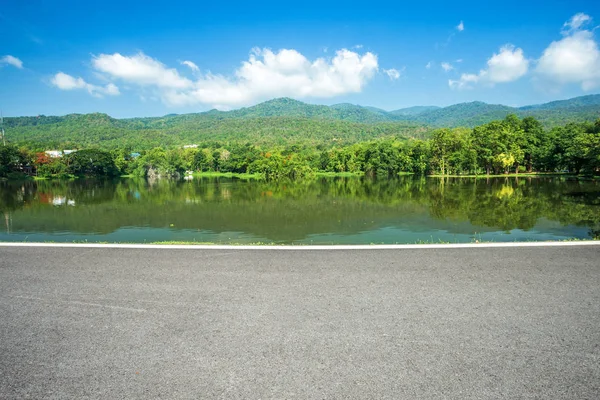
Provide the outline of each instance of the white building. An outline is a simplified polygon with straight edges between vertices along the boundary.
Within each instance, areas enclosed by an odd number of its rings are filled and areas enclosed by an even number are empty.
[[[67,155],[75,152],[78,150],[62,150],[64,151],[56,150],[48,150],[44,152],[50,157],[53,158],[60,158],[64,156],[62,155]]]
[[[49,150],[45,151],[45,154],[52,158],[59,158],[63,156],[63,152],[58,150]]]

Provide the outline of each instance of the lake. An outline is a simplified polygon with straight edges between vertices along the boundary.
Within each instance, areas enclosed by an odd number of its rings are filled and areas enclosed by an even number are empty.
[[[115,181],[80,180],[54,181],[0,182],[0,241],[61,242],[120,242],[147,243],[171,241],[223,243],[332,244],[376,244],[496,241],[534,241],[580,239],[591,239],[600,235],[600,182],[561,178],[539,177],[474,179],[470,178],[430,178],[402,177],[391,179],[349,178],[321,178],[303,181],[269,181],[205,178],[188,181],[123,179]]]

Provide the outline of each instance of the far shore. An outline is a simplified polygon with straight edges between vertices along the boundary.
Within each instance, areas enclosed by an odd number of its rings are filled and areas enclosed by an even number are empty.
[[[492,174],[441,174],[419,175],[408,172],[399,172],[396,176],[420,176],[428,178],[462,178],[477,179],[500,178],[525,178],[554,177],[580,179],[587,179],[600,180],[600,176],[596,175],[577,175],[573,173],[540,172],[524,173]],[[121,175],[114,178],[102,177],[66,175],[48,176],[31,176],[22,174],[18,176],[0,177],[0,181],[24,181],[31,180],[35,181],[54,180],[71,180],[91,178],[91,179],[138,178],[132,174]],[[190,176],[196,178],[233,178],[246,180],[253,179],[265,179],[264,175],[260,173],[244,173],[222,172],[206,171],[204,172],[194,172],[190,175],[183,175],[183,177]],[[330,172],[321,171],[313,173],[312,177],[370,177],[370,175],[364,172]],[[303,180],[310,179],[310,177],[305,177],[298,180]],[[390,178],[394,176],[389,176],[385,178]]]

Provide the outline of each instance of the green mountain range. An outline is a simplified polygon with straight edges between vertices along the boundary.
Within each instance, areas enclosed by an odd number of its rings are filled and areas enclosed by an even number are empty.
[[[440,109],[442,107],[432,106],[415,106],[391,111],[388,113],[390,114],[404,117],[409,116],[415,116],[426,112]]]
[[[160,145],[175,145],[203,141],[247,141],[253,143],[278,143],[282,144],[295,142],[328,143],[337,141],[345,143],[391,136],[402,138],[426,136],[434,127],[476,126],[514,114],[520,117],[532,116],[538,119],[548,128],[571,122],[593,121],[600,118],[600,95],[588,95],[565,100],[517,108],[480,102],[463,103],[445,107],[419,106],[390,111],[345,103],[330,106],[309,104],[288,98],[273,99],[253,106],[230,111],[211,110],[206,112],[179,115],[171,114],[161,117],[116,119],[102,113],[5,118],[4,125],[10,141],[39,146],[80,146],[99,145],[103,147],[113,147],[127,145],[146,147]]]

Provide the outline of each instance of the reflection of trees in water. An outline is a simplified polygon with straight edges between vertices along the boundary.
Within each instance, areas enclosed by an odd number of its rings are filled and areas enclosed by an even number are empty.
[[[0,183],[0,211],[18,214],[13,223],[15,230],[47,232],[64,231],[109,233],[123,226],[167,227],[172,224],[179,229],[247,232],[273,239],[301,239],[310,234],[331,232],[352,233],[388,225],[406,224],[415,229],[434,229],[445,223],[451,230],[453,224],[467,221],[476,226],[507,231],[516,228],[527,230],[532,228],[540,218],[576,225],[590,227],[592,235],[600,229],[599,182],[570,181],[551,178],[501,178],[485,179],[404,177],[396,179],[340,178],[324,178],[302,181],[246,181],[226,179],[201,179],[187,182],[170,180],[65,181],[9,182]],[[52,198],[66,198],[74,207],[63,204],[52,206]]]
[[[10,213],[11,212],[7,210],[2,214],[4,214],[4,218],[6,233],[9,234],[11,233],[12,217]]]
[[[600,209],[598,202],[600,187],[597,182],[589,182],[573,180],[569,181],[549,178],[522,178],[518,179],[500,178],[491,180],[466,181],[459,179],[452,180],[444,185],[432,185],[430,207],[431,215],[440,218],[450,218],[465,219],[476,225],[488,227],[496,227],[507,231],[517,228],[525,230],[531,229],[540,217],[566,224],[585,226],[597,226],[600,222]],[[575,197],[572,193],[581,193]]]

